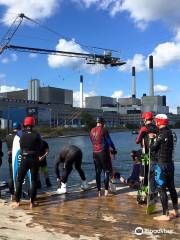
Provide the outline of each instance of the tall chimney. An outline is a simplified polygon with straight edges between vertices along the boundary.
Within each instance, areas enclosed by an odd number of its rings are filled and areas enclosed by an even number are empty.
[[[135,68],[133,65],[132,70],[132,98],[136,98],[136,79],[135,72]]]
[[[150,85],[150,93],[149,91],[150,96],[154,96],[154,83],[153,68],[153,57],[151,54],[149,57],[149,71]]]
[[[83,108],[83,75],[80,75],[80,108]]]

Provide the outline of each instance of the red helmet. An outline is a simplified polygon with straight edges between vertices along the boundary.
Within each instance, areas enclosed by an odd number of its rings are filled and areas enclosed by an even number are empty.
[[[167,115],[165,114],[157,114],[155,117],[155,121],[157,124],[158,125],[166,125],[164,126],[168,125],[169,121]]]
[[[153,118],[153,113],[151,112],[144,112],[142,115],[142,119],[145,120],[152,120]]]
[[[30,116],[29,116],[25,118],[24,121],[23,125],[26,126],[35,126],[35,121],[34,117]]]

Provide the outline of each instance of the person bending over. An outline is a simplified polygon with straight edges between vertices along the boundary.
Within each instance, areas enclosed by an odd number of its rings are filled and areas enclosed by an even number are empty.
[[[67,181],[70,174],[73,168],[73,164],[74,165],[80,176],[82,181],[81,188],[85,190],[88,189],[88,185],[86,181],[86,178],[84,172],[81,167],[83,154],[80,148],[74,145],[69,145],[71,146],[65,147],[64,147],[60,152],[58,156],[55,161],[55,172],[57,177],[57,181],[59,186],[57,190],[57,191],[59,194],[63,194],[67,192]],[[64,169],[62,177],[60,175],[59,169],[59,165],[61,163],[64,165]]]

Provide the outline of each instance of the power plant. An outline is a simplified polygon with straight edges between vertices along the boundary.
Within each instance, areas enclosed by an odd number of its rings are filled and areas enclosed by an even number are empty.
[[[172,123],[180,121],[180,107],[177,108],[179,115],[174,115],[169,113],[169,108],[166,104],[166,96],[155,96],[154,93],[153,60],[153,56],[149,56],[149,95],[143,94],[142,98],[137,98],[136,81],[136,71],[135,66],[132,67],[131,86],[131,97],[118,98],[118,99],[106,96],[91,96],[85,98],[85,103],[84,105],[83,88],[83,75],[80,76],[80,92],[79,107],[73,107],[73,91],[71,90],[52,87],[48,86],[44,87],[40,87],[40,80],[36,79],[30,79],[28,89],[3,93],[0,94],[0,111],[1,127],[7,126],[4,121],[12,122],[15,121],[22,121],[26,115],[34,115],[39,125],[48,125],[52,127],[63,126],[81,126],[81,116],[83,112],[88,112],[94,119],[97,116],[102,116],[105,118],[107,126],[117,126],[128,123],[140,125],[141,113],[145,111],[152,111],[154,114],[161,113],[169,114],[170,118]]]

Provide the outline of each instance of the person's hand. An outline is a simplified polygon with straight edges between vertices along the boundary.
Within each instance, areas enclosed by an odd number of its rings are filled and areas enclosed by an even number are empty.
[[[111,152],[112,155],[116,155],[117,154],[117,150],[116,149],[112,149]]]
[[[148,136],[149,134],[149,138],[155,138],[156,136],[156,134],[154,133],[149,133]]]
[[[142,176],[140,176],[139,179],[142,184],[144,181],[144,177]]]
[[[39,157],[39,161],[42,161],[43,158],[41,157]]]

